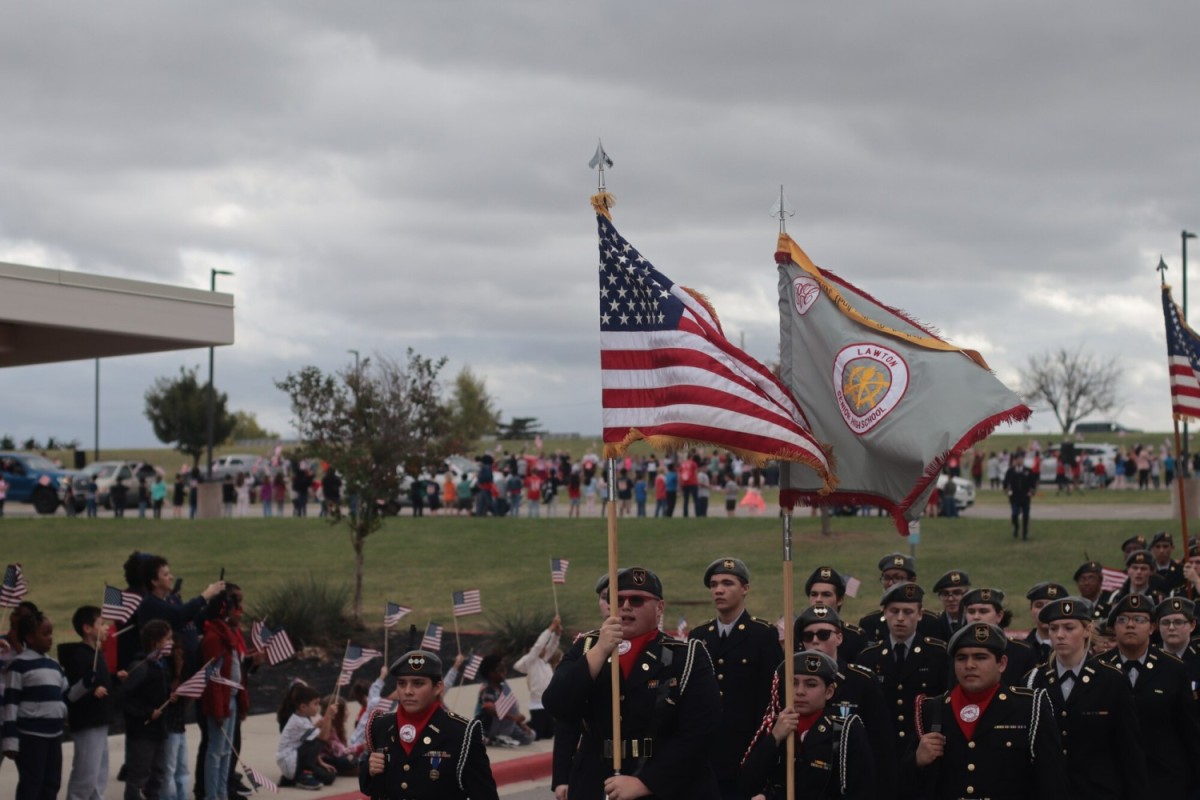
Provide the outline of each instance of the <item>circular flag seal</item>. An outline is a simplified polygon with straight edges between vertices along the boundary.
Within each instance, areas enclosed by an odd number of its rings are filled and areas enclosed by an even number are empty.
[[[839,409],[847,426],[858,436],[870,431],[895,409],[905,395],[909,382],[909,368],[906,362],[895,350],[882,345],[870,343],[858,343],[843,348],[837,355],[833,364],[833,383]]]
[[[417,733],[415,726],[411,724],[404,724],[399,731],[399,736],[402,742],[409,744],[415,740]]]
[[[963,707],[959,713],[959,716],[962,721],[969,724],[977,721],[980,715],[980,710],[978,705],[974,704],[970,704]]]

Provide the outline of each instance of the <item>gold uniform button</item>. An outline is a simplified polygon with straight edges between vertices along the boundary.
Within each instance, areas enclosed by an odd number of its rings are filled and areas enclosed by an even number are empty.
[[[1065,718],[1067,716],[1067,712],[1065,710],[1061,712],[1061,716]]]
[[[904,731],[900,731],[899,730],[898,735],[900,738],[904,738],[905,737],[905,733]]]
[[[718,665],[722,665],[724,664],[724,660],[723,658],[719,658],[717,661]]]
[[[974,793],[974,790],[975,791],[973,786],[967,786],[965,791],[969,794]]]
[[[408,786],[409,785],[405,782],[401,782],[401,787],[403,790],[407,790]]]
[[[897,715],[897,719],[899,722],[903,722],[904,721],[904,717],[901,713],[901,715]]]
[[[422,739],[424,744],[428,745],[432,743],[432,741],[431,737],[427,736]]]
[[[649,671],[651,666],[647,663],[643,663],[642,666],[642,670],[645,671]]]
[[[402,768],[405,772],[409,772],[411,768],[409,764],[404,764]]]
[[[975,765],[972,763],[968,763],[967,768],[968,771],[972,771],[972,773],[975,769]]]
[[[718,674],[717,676],[718,680],[723,680],[724,677],[723,674]]]
[[[1003,701],[1007,699],[1007,695],[1006,694],[1002,692],[998,696],[1001,701]]]
[[[738,630],[743,630],[745,629],[745,625],[746,624],[742,623],[738,625]]]
[[[903,699],[898,699],[896,702],[897,706],[903,706]]]
[[[973,749],[976,747],[976,743],[974,741],[970,741],[967,745],[969,749]]]
[[[897,691],[903,691],[904,688],[903,685],[897,685]]]
[[[748,659],[743,658],[742,660],[742,664],[744,665],[748,664]]]

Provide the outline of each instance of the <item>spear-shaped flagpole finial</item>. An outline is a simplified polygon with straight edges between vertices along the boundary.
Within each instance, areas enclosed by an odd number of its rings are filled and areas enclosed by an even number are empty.
[[[779,199],[775,205],[771,208],[771,216],[779,219],[780,227],[779,231],[781,235],[786,233],[786,218],[794,216],[795,212],[786,199],[783,184],[780,187]]]
[[[1158,265],[1155,269],[1160,273],[1160,281],[1162,285],[1165,285],[1165,273],[1169,267],[1165,263],[1165,261],[1160,254],[1160,261]]]
[[[599,138],[597,146],[594,156],[589,162],[589,166],[594,169],[598,169],[598,191],[602,192],[606,190],[605,181],[605,169],[613,167],[613,161],[607,154],[604,149],[601,141]]]

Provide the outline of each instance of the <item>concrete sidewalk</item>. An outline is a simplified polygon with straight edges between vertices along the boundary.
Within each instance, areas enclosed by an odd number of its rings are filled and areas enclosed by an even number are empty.
[[[527,788],[531,783],[549,777],[552,740],[517,748],[489,748],[488,755],[502,794]],[[281,775],[274,759],[279,736],[278,726],[273,713],[248,717],[243,723],[241,760],[277,783]],[[286,797],[305,797],[350,799],[359,797],[357,777],[339,777],[332,785],[319,791],[311,791],[294,788],[280,788],[280,795]],[[109,736],[110,776],[104,800],[121,800],[125,786],[114,778],[124,759],[124,735]],[[447,692],[446,704],[450,710],[467,717],[472,717],[479,686],[455,687]],[[5,762],[0,770],[0,797],[15,797],[18,775],[15,765]],[[528,713],[528,687],[523,677],[510,681],[510,686],[520,702],[523,713]],[[61,797],[65,796],[74,746],[66,741],[63,748],[63,769]],[[196,747],[199,741],[199,734],[194,724],[187,730],[189,763],[194,765]],[[349,703],[348,718],[355,719],[358,711],[357,704]]]

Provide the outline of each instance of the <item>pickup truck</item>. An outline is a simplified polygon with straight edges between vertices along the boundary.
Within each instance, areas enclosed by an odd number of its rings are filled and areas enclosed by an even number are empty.
[[[39,514],[54,514],[65,497],[68,484],[78,474],[70,470],[62,469],[46,458],[35,453],[0,452],[0,473],[8,485],[6,500],[12,502],[31,503]]]

